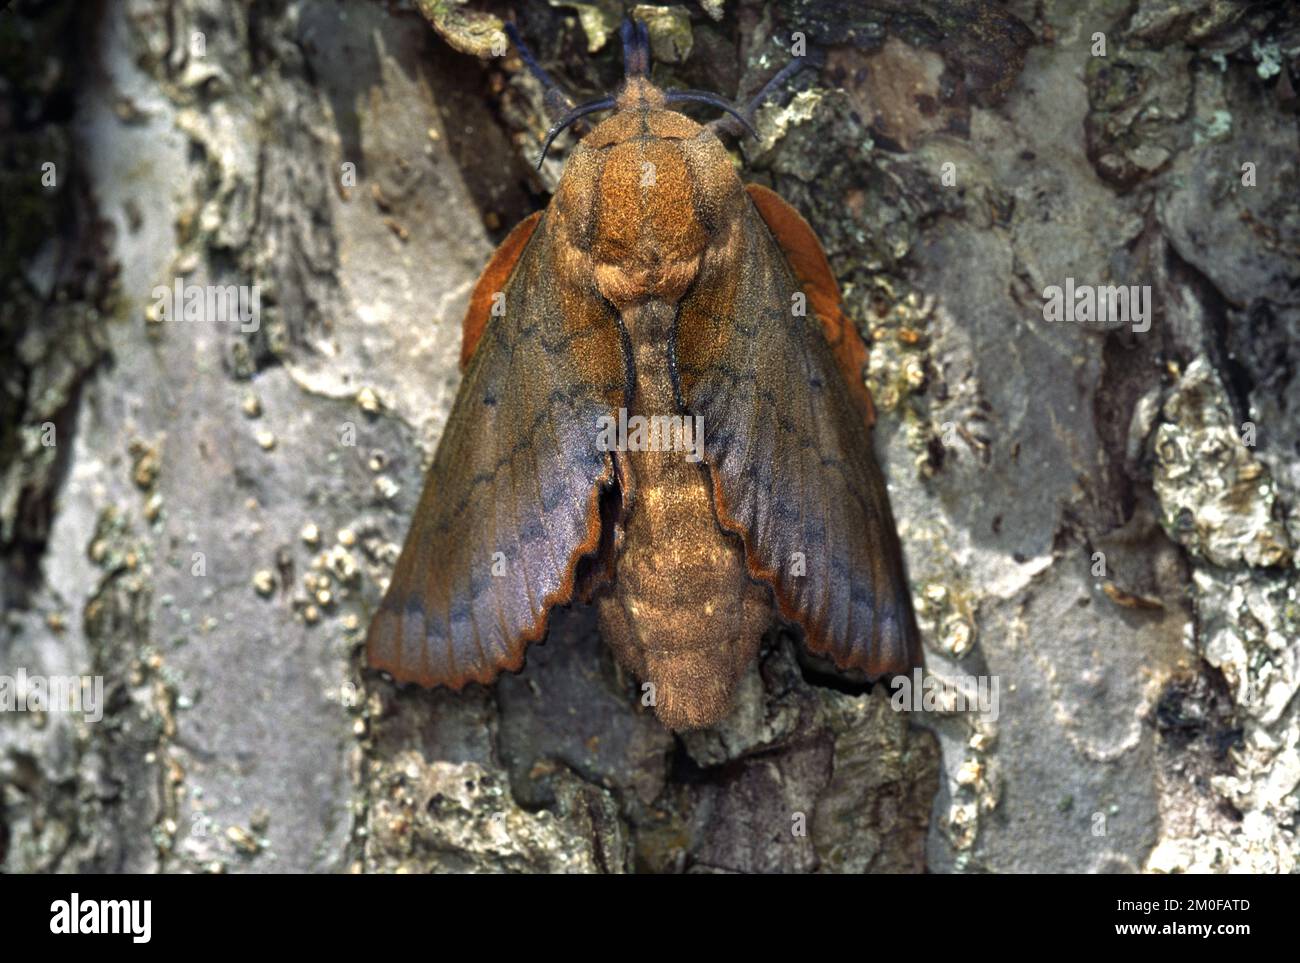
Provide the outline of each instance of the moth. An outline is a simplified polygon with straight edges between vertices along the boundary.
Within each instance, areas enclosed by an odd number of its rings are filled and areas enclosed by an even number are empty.
[[[559,117],[546,142],[585,113],[613,111],[574,148],[549,206],[521,222],[497,249],[472,293],[463,328],[461,385],[386,593],[371,622],[367,640],[368,663],[399,681],[460,689],[522,668],[528,644],[544,639],[551,610],[578,600],[595,605],[602,634],[621,665],[640,679],[660,721],[674,731],[711,726],[729,714],[736,689],[774,618],[800,631],[808,649],[873,679],[909,671],[922,661],[918,632],[886,488],[872,452],[873,405],[863,379],[868,351],[842,303],[828,260],[807,222],[771,189],[742,184],[718,135],[727,118],[704,127],[672,108],[684,100],[712,102],[740,121],[799,64],[791,64],[743,112],[702,91],[662,91],[650,82],[648,32],[642,23],[623,23],[625,78],[616,96],[573,108],[512,32],[526,65],[542,80]]]

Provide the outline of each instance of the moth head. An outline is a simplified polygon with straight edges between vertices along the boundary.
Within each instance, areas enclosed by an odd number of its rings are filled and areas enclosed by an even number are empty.
[[[620,29],[620,36],[622,41],[625,72],[625,81],[635,77],[648,78],[650,66],[650,49],[648,28],[644,21],[625,18]]]
[[[506,30],[528,68],[545,87],[547,108],[557,117],[547,134],[537,165],[539,170],[554,139],[576,121],[590,114],[607,110],[654,110],[685,103],[703,103],[723,111],[729,116],[708,126],[716,133],[739,130],[757,137],[748,119],[765,98],[805,65],[806,58],[797,59],[781,71],[744,108],[737,108],[716,93],[697,90],[661,90],[650,81],[651,54],[649,34],[645,21],[625,19],[620,29],[625,69],[624,80],[617,94],[607,96],[576,106],[540,66],[521,38],[513,25],[507,25]]]

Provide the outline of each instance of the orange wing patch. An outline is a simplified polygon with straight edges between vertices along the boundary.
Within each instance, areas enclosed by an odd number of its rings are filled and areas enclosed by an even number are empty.
[[[818,318],[852,395],[863,406],[868,427],[874,426],[875,413],[871,395],[864,382],[868,358],[868,351],[853,321],[844,314],[841,295],[828,261],[811,227],[801,215],[774,191],[757,184],[747,184],[746,191],[786,257]]]
[[[464,372],[476,349],[488,321],[496,294],[502,292],[522,252],[537,226],[543,212],[537,211],[519,223],[497,248],[475,285],[462,325],[462,345],[460,368]]]

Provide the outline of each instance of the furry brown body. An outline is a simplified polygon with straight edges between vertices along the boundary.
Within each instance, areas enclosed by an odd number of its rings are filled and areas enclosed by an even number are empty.
[[[714,133],[666,107],[663,94],[643,77],[631,76],[618,97],[617,112],[590,132],[572,156],[550,207],[526,221],[504,243],[477,286],[465,324],[465,378],[386,598],[370,626],[370,663],[402,680],[458,687],[522,665],[526,643],[543,637],[550,608],[578,597],[595,599],[603,633],[622,664],[652,686],[655,711],[675,730],[710,725],[723,718],[774,614],[802,628],[808,647],[875,678],[919,663],[920,649],[887,496],[870,448],[871,403],[862,381],[866,351],[853,325],[840,313],[838,290],[808,225],[769,190],[743,187]],[[703,459],[691,462],[681,450],[604,451],[596,444],[597,424],[622,408],[630,415],[698,416],[703,419]],[[504,316],[487,310],[504,291]]]

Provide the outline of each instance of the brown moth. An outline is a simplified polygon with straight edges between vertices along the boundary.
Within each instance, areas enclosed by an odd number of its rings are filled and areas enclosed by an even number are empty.
[[[839,291],[820,246],[806,222],[774,192],[742,185],[716,132],[669,108],[680,100],[717,100],[696,92],[664,92],[651,84],[645,25],[623,24],[626,77],[616,98],[571,110],[550,132],[595,109],[614,110],[575,147],[550,205],[522,222],[501,245],[476,286],[465,320],[461,385],[388,589],[369,627],[368,663],[402,681],[458,688],[522,668],[527,644],[544,638],[551,609],[578,599],[596,605],[603,634],[621,664],[645,682],[660,721],[674,730],[710,726],[728,715],[735,689],[775,616],[801,629],[807,647],[873,679],[910,670],[922,660],[919,639],[886,489],[871,449],[872,403],[863,381],[867,351],[853,323],[842,314]],[[521,44],[526,63],[556,92]]]

